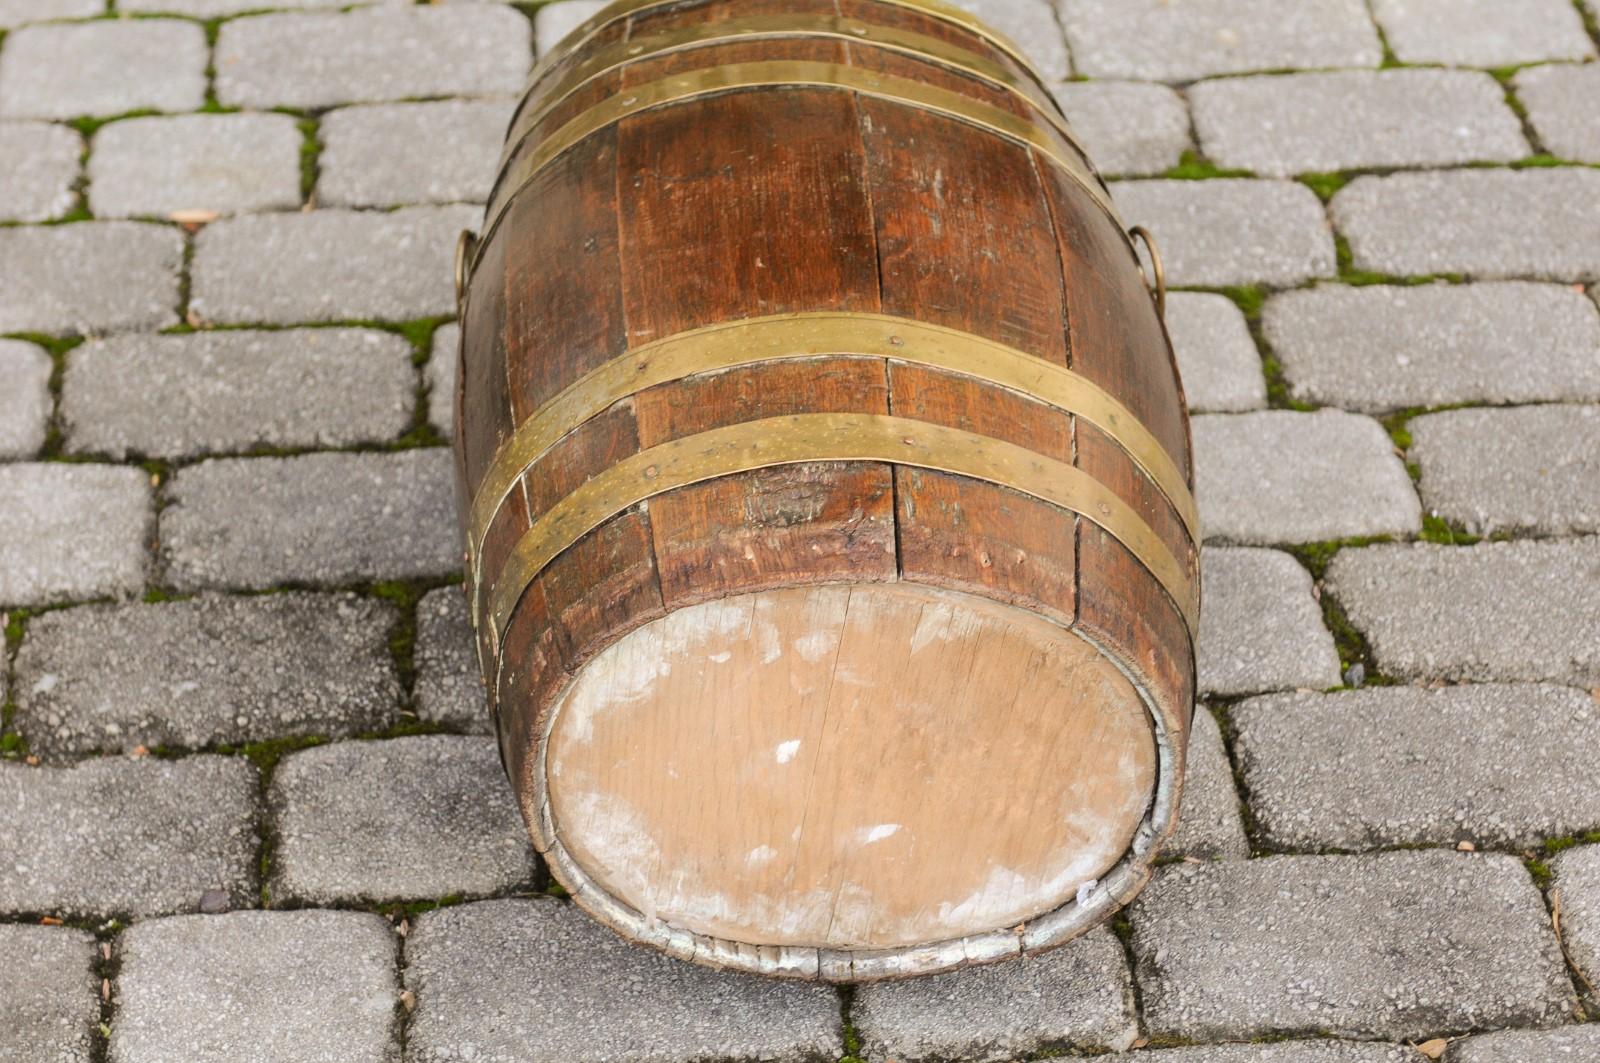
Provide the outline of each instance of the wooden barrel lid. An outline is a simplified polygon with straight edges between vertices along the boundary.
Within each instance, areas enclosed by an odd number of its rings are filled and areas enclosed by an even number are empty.
[[[613,900],[643,915],[726,943],[841,949],[890,949],[1008,929],[1069,902],[1125,854],[1153,799],[1159,761],[1154,727],[1141,696],[1120,669],[1080,636],[1033,613],[977,596],[902,583],[793,587],[747,593],[678,610],[633,630],[582,667],[551,712],[541,780],[556,846]]]

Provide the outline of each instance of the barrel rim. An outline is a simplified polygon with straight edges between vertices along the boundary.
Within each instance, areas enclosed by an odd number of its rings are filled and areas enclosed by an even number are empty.
[[[617,21],[658,9],[689,5],[696,0],[615,0],[562,37],[535,64],[529,75],[530,87],[563,58],[588,43],[598,32]],[[972,32],[1008,55],[1043,87],[1047,87],[1043,76],[1014,41],[976,16],[945,0],[876,0],[886,5],[919,11]]]
[[[1079,153],[1088,154],[1046,86],[1036,81],[1037,96],[1025,89],[1020,81],[1002,66],[968,49],[923,34],[836,15],[810,14],[784,14],[731,19],[710,24],[693,24],[645,38],[616,41],[588,57],[585,63],[572,68],[530,112],[527,107],[542,79],[536,79],[524,92],[512,116],[499,163],[502,171],[521,142],[550,112],[582,88],[609,73],[652,58],[743,41],[820,39],[867,45],[896,53],[912,56],[971,77],[1012,94],[1047,120]]]
[[[572,118],[544,139],[512,169],[503,172],[487,205],[484,225],[471,266],[475,268],[514,202],[532,185],[541,172],[572,147],[595,134],[637,114],[734,92],[766,88],[841,90],[937,114],[975,126],[1042,156],[1075,183],[1112,221],[1131,255],[1138,256],[1110,194],[1086,159],[1062,151],[1038,124],[964,95],[910,79],[875,73],[843,64],[795,60],[770,60],[714,66],[661,78],[607,98]]]
[[[923,976],[1042,952],[1060,946],[1098,925],[1106,914],[1129,903],[1153,873],[1152,861],[1174,829],[1183,780],[1179,766],[1186,757],[1188,719],[1182,706],[1164,706],[1142,680],[1139,669],[1088,631],[1037,615],[1084,641],[1127,677],[1144,709],[1156,747],[1157,773],[1148,806],[1124,854],[1096,884],[1071,900],[1029,918],[1016,928],[894,949],[842,949],[790,946],[760,946],[694,933],[646,917],[607,892],[575,862],[556,835],[548,798],[546,756],[560,704],[577,675],[573,672],[548,697],[532,756],[524,761],[525,778],[515,789],[534,845],[554,875],[580,907],[623,938],[702,965],[773,977],[855,983]],[[644,622],[613,632],[596,653],[624,637]]]

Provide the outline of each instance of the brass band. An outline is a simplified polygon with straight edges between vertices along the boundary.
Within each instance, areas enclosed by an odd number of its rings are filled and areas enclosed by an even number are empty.
[[[1081,151],[1081,145],[1046,90],[1014,74],[1010,69],[960,46],[930,36],[832,15],[809,14],[764,16],[685,26],[649,37],[618,41],[586,54],[533,104],[535,84],[524,96],[514,116],[500,163],[504,165],[530,130],[563,101],[592,81],[631,63],[665,54],[748,40],[821,38],[843,40],[916,57],[974,78],[1017,97],[1056,128],[1057,132]]]
[[[831,355],[864,355],[939,369],[978,379],[1083,418],[1113,439],[1171,503],[1192,539],[1199,541],[1198,513],[1184,474],[1166,450],[1133,413],[1095,383],[1069,369],[992,340],[950,328],[881,314],[823,312],[780,315],[728,322],[669,336],[642,346],[591,370],[535,411],[499,446],[472,499],[469,520],[469,565],[474,597],[481,582],[482,545],[491,523],[515,483],[560,438],[621,399],[653,386],[704,373],[776,360]]]
[[[759,87],[813,87],[842,89],[959,119],[1038,151],[1071,178],[1114,220],[1125,241],[1129,239],[1109,195],[1085,160],[1074,152],[1063,150],[1047,131],[1030,120],[954,92],[915,81],[838,64],[804,61],[770,61],[726,65],[701,69],[649,82],[602,101],[565,123],[502,174],[490,204],[477,255],[482,255],[513,199],[556,157],[588,136],[637,113],[727,91]]]
[[[788,464],[825,461],[881,461],[961,475],[1004,486],[1077,513],[1109,532],[1151,572],[1177,607],[1192,637],[1198,628],[1198,587],[1196,578],[1130,505],[1086,472],[1013,443],[933,423],[888,415],[821,413],[783,416],[739,423],[676,439],[638,452],[585,482],[540,516],[517,543],[495,582],[487,614],[498,661],[506,627],[520,598],[545,565],[605,521],[656,495],[727,475]]]
[[[589,42],[598,32],[615,22],[659,8],[681,5],[684,0],[615,0],[564,37],[536,63],[530,78],[530,86],[536,83],[547,71],[564,57]],[[1018,45],[971,14],[942,0],[878,0],[886,4],[918,11],[945,22],[955,24],[981,38],[1011,57],[1043,86],[1043,80]]]

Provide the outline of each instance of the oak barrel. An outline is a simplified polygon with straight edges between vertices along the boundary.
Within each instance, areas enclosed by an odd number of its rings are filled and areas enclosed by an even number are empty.
[[[1139,889],[1176,817],[1193,695],[1198,566],[1187,413],[1156,295],[1103,184],[1043,85],[1010,41],[939,0],[619,0],[582,25],[539,63],[513,121],[482,231],[462,238],[458,445],[471,609],[504,762],[536,846],[575,901],[621,934],[699,963],[801,978],[852,981],[925,973],[1047,949],[1104,920]]]

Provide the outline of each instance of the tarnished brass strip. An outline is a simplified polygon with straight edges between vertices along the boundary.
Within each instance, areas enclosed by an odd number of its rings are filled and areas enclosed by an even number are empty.
[[[650,498],[686,486],[741,472],[803,462],[834,461],[889,462],[965,476],[1007,487],[1079,514],[1109,532],[1152,573],[1178,608],[1193,639],[1198,619],[1198,587],[1195,579],[1133,508],[1087,472],[1010,442],[923,421],[876,414],[813,413],[767,418],[721,427],[644,449],[585,482],[539,517],[518,542],[495,580],[488,613],[499,659],[507,623],[523,593],[548,563],[605,521]]]
[[[649,37],[618,41],[583,56],[582,61],[565,71],[555,85],[530,107],[535,86],[523,97],[514,116],[501,159],[502,167],[529,130],[564,100],[598,78],[630,64],[663,55],[749,40],[792,39],[836,39],[920,58],[971,77],[1016,96],[1056,128],[1061,135],[1082,152],[1082,146],[1045,89],[1029,85],[1009,69],[965,48],[930,36],[834,15],[771,15],[709,23],[696,23]]]
[[[1160,443],[1130,410],[1092,381],[1060,365],[967,332],[893,316],[863,313],[820,312],[788,314],[729,322],[668,336],[637,348],[591,370],[535,411],[497,449],[472,500],[468,523],[472,587],[480,586],[482,545],[490,524],[516,483],[560,438],[623,398],[653,386],[698,374],[776,360],[828,355],[866,355],[953,372],[1002,387],[1082,418],[1110,436],[1170,501],[1192,539],[1199,542],[1198,512],[1182,471]]]
[[[564,57],[587,43],[601,30],[618,21],[656,9],[684,5],[684,0],[615,0],[564,37],[539,59],[530,75],[530,87]],[[886,5],[918,11],[945,22],[955,24],[981,38],[1011,57],[1043,86],[1044,80],[1017,44],[973,15],[942,0],[878,0]]]
[[[1111,217],[1131,249],[1131,241],[1110,198],[1085,161],[1061,150],[1044,129],[1029,120],[953,92],[908,79],[879,74],[846,65],[805,61],[770,61],[709,67],[649,82],[604,100],[568,121],[502,174],[488,210],[488,219],[477,249],[481,257],[512,200],[557,156],[588,136],[627,117],[647,110],[733,90],[761,87],[806,87],[837,88],[956,118],[1041,152],[1077,183]]]

